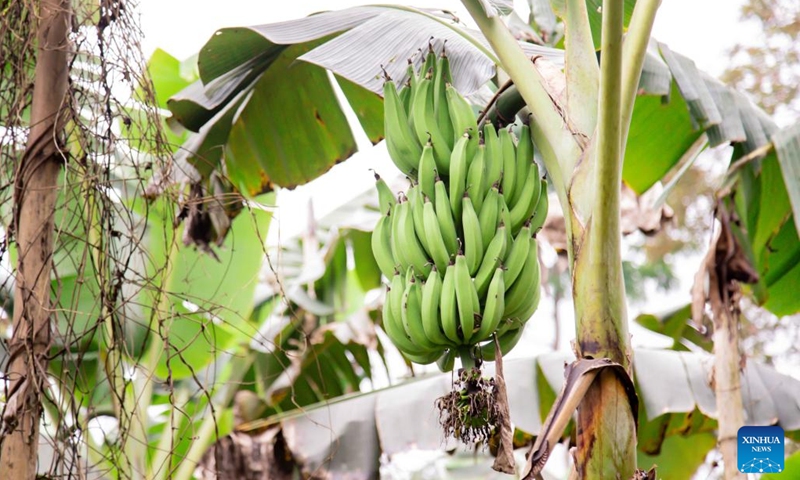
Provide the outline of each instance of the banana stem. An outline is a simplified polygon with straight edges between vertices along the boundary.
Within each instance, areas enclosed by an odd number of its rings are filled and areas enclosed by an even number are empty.
[[[463,370],[473,370],[476,366],[476,362],[469,347],[463,347],[459,353]]]

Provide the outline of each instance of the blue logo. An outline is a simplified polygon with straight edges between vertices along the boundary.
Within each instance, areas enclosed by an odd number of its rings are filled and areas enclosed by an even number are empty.
[[[784,468],[784,432],[782,428],[777,426],[744,426],[738,430],[738,470],[743,473],[781,473]]]

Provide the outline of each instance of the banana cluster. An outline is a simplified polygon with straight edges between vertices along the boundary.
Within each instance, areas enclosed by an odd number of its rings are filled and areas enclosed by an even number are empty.
[[[431,50],[418,74],[409,66],[409,82],[398,91],[394,82],[387,78],[384,87],[385,130],[387,146],[393,162],[412,180],[409,190],[396,196],[376,174],[381,216],[372,235],[372,249],[380,269],[389,280],[383,312],[384,329],[397,348],[413,363],[428,364],[437,361],[444,371],[452,370],[456,356],[492,361],[496,355],[493,334],[497,334],[501,351],[506,354],[520,339],[524,325],[539,304],[540,274],[535,233],[542,227],[547,213],[547,187],[533,158],[533,146],[528,125],[521,126],[519,141],[508,128],[497,132],[490,122],[480,129],[470,104],[451,86],[449,63],[445,53],[438,57]]]

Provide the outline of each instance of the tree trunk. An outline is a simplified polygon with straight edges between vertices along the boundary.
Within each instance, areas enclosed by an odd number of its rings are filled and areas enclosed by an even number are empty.
[[[53,250],[54,213],[59,172],[64,159],[60,149],[63,126],[63,110],[68,84],[68,36],[71,20],[69,0],[42,0],[38,14],[31,17],[38,18],[37,55],[29,135],[26,150],[15,171],[14,230],[18,252],[15,286],[13,333],[9,346],[9,354],[7,402],[3,415],[0,456],[0,479],[19,480],[35,479],[37,472],[37,452],[42,401],[47,387],[46,373],[51,334],[50,309],[50,278]]]
[[[740,377],[740,362],[738,330],[738,319],[733,312],[722,310],[715,312],[713,340],[714,348],[714,386],[718,415],[718,446],[723,458],[725,480],[743,480],[746,476],[739,471],[737,463],[738,449],[737,441],[738,429],[744,425]]]

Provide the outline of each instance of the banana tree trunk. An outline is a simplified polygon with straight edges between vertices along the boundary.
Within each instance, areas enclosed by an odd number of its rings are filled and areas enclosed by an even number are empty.
[[[740,372],[740,363],[738,329],[738,320],[733,312],[720,310],[715,318],[715,322],[713,338],[714,350],[714,385],[718,414],[718,446],[723,458],[725,480],[743,480],[746,476],[739,472],[737,464],[737,439],[738,429],[744,424]]]
[[[38,51],[30,122],[31,126],[26,149],[15,171],[14,212],[14,225],[18,255],[15,282],[13,333],[9,346],[8,387],[0,434],[0,479],[33,480],[37,473],[37,452],[42,402],[47,386],[46,373],[51,336],[50,279],[53,250],[54,217],[59,171],[64,160],[60,147],[63,124],[62,112],[68,84],[68,35],[71,19],[70,0],[42,0],[38,11],[30,17],[38,20],[37,46]]]

